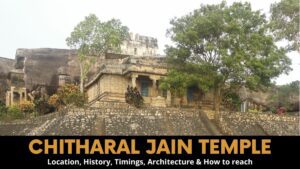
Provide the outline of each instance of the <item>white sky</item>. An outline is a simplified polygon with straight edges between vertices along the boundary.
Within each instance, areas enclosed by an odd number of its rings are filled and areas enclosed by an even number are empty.
[[[88,15],[92,13],[96,14],[100,20],[105,21],[112,18],[117,18],[121,20],[123,24],[129,27],[130,31],[144,35],[157,38],[159,43],[160,53],[163,54],[164,46],[171,42],[166,36],[166,31],[170,26],[169,21],[176,16],[179,17],[188,13],[199,7],[201,3],[204,4],[220,3],[222,0],[0,0],[0,57],[14,58],[16,49],[19,48],[67,48],[65,40],[76,25]],[[276,79],[277,84],[284,84],[296,80],[300,80],[300,75],[296,73],[300,72],[300,58],[298,53],[295,52],[288,54],[293,61],[293,71],[288,76],[283,75]],[[253,8],[268,13],[270,4],[275,0],[250,0]],[[228,0],[229,5],[235,0]]]

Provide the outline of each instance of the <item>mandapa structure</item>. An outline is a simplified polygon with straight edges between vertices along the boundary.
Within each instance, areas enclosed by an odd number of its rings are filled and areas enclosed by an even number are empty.
[[[172,96],[170,91],[163,90],[159,88],[162,78],[166,76],[168,71],[168,67],[165,61],[165,57],[149,56],[142,56],[122,55],[122,57],[117,59],[107,58],[104,64],[103,62],[98,70],[98,71],[85,86],[88,96],[89,102],[92,107],[101,107],[102,102],[116,102],[125,103],[125,93],[129,85],[134,88],[136,87],[143,97],[145,104],[154,107],[169,107],[179,105],[192,107],[201,106],[201,103],[207,103],[213,101],[209,94],[202,97],[198,97],[202,94],[199,90],[192,88],[188,89],[183,97],[179,98]]]

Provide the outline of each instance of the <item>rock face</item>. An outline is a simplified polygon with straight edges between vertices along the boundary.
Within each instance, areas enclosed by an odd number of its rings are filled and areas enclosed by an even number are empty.
[[[14,59],[4,58],[0,57],[0,77],[6,76],[10,71],[11,70],[14,68],[15,61]]]
[[[269,92],[256,91],[252,91],[244,87],[242,87],[238,92],[241,99],[244,100],[248,100],[253,102],[257,104],[265,106],[269,104],[270,100],[269,98],[271,93]]]
[[[5,103],[5,93],[6,91],[9,87],[8,81],[8,77],[10,70],[14,69],[15,60],[11,59],[5,58],[0,57],[0,101]]]
[[[15,69],[23,69],[24,73],[25,86],[28,90],[32,90],[38,85],[43,85],[47,86],[49,90],[57,88],[58,84],[58,78],[59,70],[63,69],[67,71],[65,72],[70,75],[72,81],[79,81],[79,68],[77,60],[76,53],[74,50],[45,48],[41,48],[39,49],[17,49],[16,54],[16,62]]]

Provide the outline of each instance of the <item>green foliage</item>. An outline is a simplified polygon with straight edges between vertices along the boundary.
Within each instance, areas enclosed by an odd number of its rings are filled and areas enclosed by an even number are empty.
[[[240,108],[240,106],[242,102],[239,96],[236,92],[237,91],[227,90],[225,92],[224,90],[223,97],[223,102],[225,106],[231,110],[236,111],[238,111]]]
[[[168,76],[162,79],[159,87],[164,90],[169,90],[174,96],[181,97],[186,93],[187,88],[192,86],[196,86],[200,89],[204,91],[207,91],[211,85],[212,85],[208,79],[204,79],[203,77],[198,77],[199,74],[183,72],[184,71],[179,71],[175,69],[173,69],[168,72]]]
[[[300,12],[299,4],[299,0],[281,0],[280,2],[272,4],[270,10],[272,15],[271,16],[271,20],[270,25],[271,29],[274,33],[277,40],[286,39],[291,42],[288,46],[288,50],[296,50],[300,51],[300,43],[299,24],[300,18],[299,16]]]
[[[300,92],[299,94],[300,81],[295,81],[285,85],[277,86],[273,92],[273,94],[270,99],[271,101],[270,108],[274,110],[279,107],[283,107],[286,108],[287,111],[299,111],[299,98]]]
[[[23,101],[25,102],[21,102],[19,105],[19,107],[20,111],[26,114],[33,113],[35,109],[35,106],[33,102],[29,101]]]
[[[113,19],[106,22],[102,22],[98,19],[96,15],[91,14],[84,19],[86,20],[81,21],[74,29],[71,34],[66,40],[68,46],[77,50],[78,55],[80,63],[80,90],[83,94],[84,79],[85,80],[92,63],[94,62],[91,58],[86,56],[99,56],[104,53],[109,52],[120,52],[120,46],[123,41],[129,37],[128,28],[122,25],[121,20]]]
[[[57,94],[55,94],[50,97],[48,101],[48,104],[54,107],[58,110],[64,105],[73,105],[77,107],[83,107],[86,102],[87,98],[84,93],[81,93],[78,86],[72,84],[68,84],[63,86],[58,90]]]
[[[74,29],[70,36],[66,39],[67,45],[78,50],[78,53],[85,55],[94,55],[98,56],[104,53],[111,51],[120,51],[120,45],[123,41],[129,37],[128,28],[122,25],[121,21],[117,19],[113,19],[106,22],[102,22],[98,19],[96,15],[92,14],[84,18],[86,19],[80,22]]]
[[[171,21],[172,27],[167,31],[175,45],[167,47],[166,52],[169,63],[174,66],[175,70],[184,76],[193,77],[193,81],[197,82],[200,88],[211,88],[215,90],[215,105],[219,105],[218,103],[225,89],[232,86],[245,86],[251,89],[257,89],[271,84],[271,79],[289,71],[291,62],[289,58],[285,55],[285,50],[276,46],[273,37],[268,34],[268,24],[264,15],[259,11],[252,11],[250,3],[234,3],[228,7],[224,1],[220,4],[214,5],[203,5],[198,9],[187,15],[180,18],[176,18]],[[169,78],[177,79],[177,75],[170,73]]]
[[[125,97],[126,103],[131,104],[129,105],[133,105],[137,108],[143,107],[142,106],[144,102],[143,98],[140,93],[137,89],[135,86],[135,88],[131,87],[128,86],[127,88],[127,92],[125,93]]]
[[[2,116],[6,114],[7,112],[7,108],[5,104],[0,101],[0,116]]]
[[[23,112],[21,111],[19,107],[14,105],[14,106],[9,107],[7,111],[7,115],[13,119],[20,119],[25,117]]]
[[[59,110],[63,104],[62,100],[60,98],[57,94],[53,94],[50,98],[49,97],[48,104],[52,106],[57,110]]]

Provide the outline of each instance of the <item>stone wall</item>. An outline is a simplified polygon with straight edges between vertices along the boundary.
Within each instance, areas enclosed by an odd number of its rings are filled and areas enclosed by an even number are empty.
[[[102,108],[100,109],[90,109],[86,110],[82,109],[71,109],[64,113],[55,113],[27,120],[19,120],[9,123],[0,123],[0,135],[215,135],[215,134],[204,118],[201,118],[202,114],[201,112],[187,109],[159,109],[149,108],[145,109],[125,108]]]
[[[223,113],[221,132],[220,128],[216,127],[214,120],[209,120],[205,113],[198,109],[159,108],[151,108],[137,109],[124,104],[107,102],[102,104],[102,108],[76,109],[66,109],[59,113],[55,113],[26,120],[18,120],[13,122],[7,123],[0,122],[0,135],[218,135],[222,134],[227,135],[299,135],[299,116],[281,116],[269,114],[233,113]]]
[[[231,135],[300,135],[300,126],[299,116],[284,115],[280,115],[268,113],[230,113],[222,112],[222,119],[221,126],[223,133]]]
[[[158,49],[157,39],[152,37],[145,36],[137,34],[130,33],[130,37],[126,42],[125,40],[121,46],[122,53],[125,54],[140,56],[151,56],[156,55],[156,53]]]
[[[98,80],[94,82],[94,85],[92,85],[87,88],[88,100],[90,102],[97,98],[100,94],[103,94],[103,98],[100,99],[107,101],[112,100],[118,100],[125,101],[124,99],[126,90],[128,85],[130,84],[129,79],[128,79],[124,76],[119,75],[115,74],[103,74]]]

